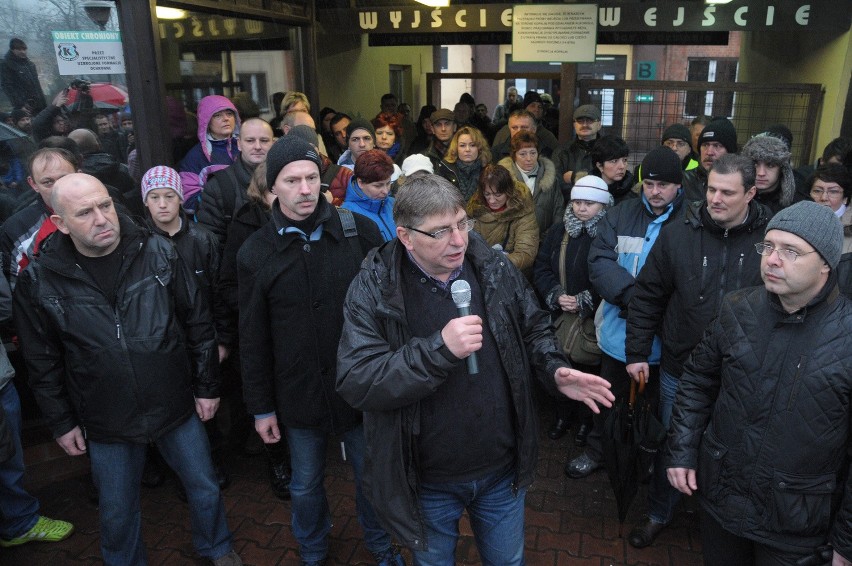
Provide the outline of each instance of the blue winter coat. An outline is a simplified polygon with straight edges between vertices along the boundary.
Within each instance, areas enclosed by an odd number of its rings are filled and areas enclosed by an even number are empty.
[[[394,197],[388,196],[383,199],[372,199],[365,194],[358,184],[356,178],[352,176],[347,187],[345,199],[342,207],[367,217],[376,223],[385,242],[392,240],[396,235],[396,225],[393,216]]]

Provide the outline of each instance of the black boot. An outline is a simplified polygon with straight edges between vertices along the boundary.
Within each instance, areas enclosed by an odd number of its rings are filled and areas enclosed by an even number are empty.
[[[290,494],[291,471],[289,450],[286,442],[286,438],[282,432],[282,438],[279,442],[272,444],[265,444],[269,471],[270,485],[275,496],[283,500],[290,500]]]

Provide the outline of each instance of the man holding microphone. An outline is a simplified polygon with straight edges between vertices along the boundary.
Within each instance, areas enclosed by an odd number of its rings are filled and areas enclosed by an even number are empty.
[[[474,222],[465,215],[465,204],[457,188],[441,177],[429,175],[409,181],[398,193],[394,209],[397,238],[370,252],[350,288],[344,307],[344,326],[338,352],[337,392],[354,407],[363,411],[366,447],[363,487],[383,525],[412,550],[417,564],[445,564],[453,561],[460,517],[466,508],[483,564],[523,564],[524,495],[535,474],[538,435],[530,376],[535,371],[547,388],[584,402],[597,412],[597,403],[609,407],[613,399],[606,380],[571,369],[551,332],[548,314],[541,310],[522,274],[471,230]],[[473,374],[465,360],[475,353],[479,372]],[[459,316],[459,309],[468,301],[471,315]]]

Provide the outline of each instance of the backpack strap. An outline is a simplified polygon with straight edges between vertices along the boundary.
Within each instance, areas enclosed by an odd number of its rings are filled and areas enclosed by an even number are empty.
[[[337,211],[343,229],[344,235],[349,243],[353,253],[354,257],[363,259],[365,253],[361,246],[358,236],[358,232],[353,213],[350,210],[338,207],[334,207]],[[321,196],[320,198],[325,198]]]

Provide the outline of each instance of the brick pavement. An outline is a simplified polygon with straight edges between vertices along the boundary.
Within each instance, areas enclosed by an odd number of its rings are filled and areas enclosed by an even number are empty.
[[[688,566],[701,564],[696,503],[689,500],[678,507],[673,525],[661,533],[656,543],[650,548],[638,550],[619,537],[615,503],[604,471],[581,480],[570,480],[562,472],[569,450],[573,456],[580,452],[572,443],[572,432],[558,442],[548,440],[542,431],[540,457],[536,482],[528,492],[526,504],[526,559],[529,566],[586,566],[637,565]],[[298,564],[297,545],[290,531],[289,503],[277,500],[269,491],[263,459],[234,453],[229,460],[233,482],[225,492],[226,509],[236,548],[247,564],[262,566],[288,566]],[[87,500],[87,480],[82,475],[34,489],[46,515],[73,521],[77,530],[68,540],[53,544],[29,544],[13,549],[0,549],[0,566],[49,565],[100,565],[96,507]],[[164,486],[152,489],[143,488],[143,528],[151,565],[194,566],[208,563],[194,555],[190,539],[188,508],[177,497],[174,482],[170,479]],[[360,539],[360,528],[355,517],[354,492],[351,468],[341,461],[336,443],[330,443],[326,485],[333,517],[329,566],[373,564]],[[468,523],[463,521],[457,555],[459,564],[478,564],[479,560]],[[645,503],[645,488],[639,492],[625,524],[625,535],[642,513]],[[550,424],[549,409],[542,409],[542,430]],[[402,552],[411,565],[410,553]]]

